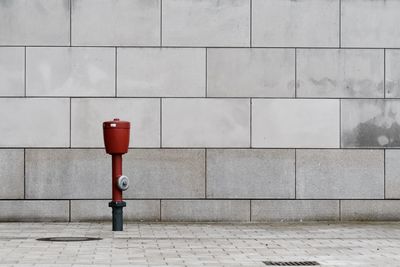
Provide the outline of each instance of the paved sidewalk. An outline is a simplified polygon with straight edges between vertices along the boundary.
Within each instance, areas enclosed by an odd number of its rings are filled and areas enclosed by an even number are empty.
[[[323,266],[400,266],[400,223],[379,223],[337,224],[320,223],[286,224],[186,224],[164,223],[134,223],[126,225],[124,232],[112,233],[110,223],[0,223],[0,266],[123,266],[266,266],[261,261],[317,261]],[[51,237],[56,236],[76,236],[99,237],[104,238],[98,241],[78,242],[51,242],[37,241],[36,238]]]

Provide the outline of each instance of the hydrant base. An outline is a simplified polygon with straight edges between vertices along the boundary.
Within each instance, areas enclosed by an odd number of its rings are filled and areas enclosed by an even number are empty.
[[[125,207],[127,202],[121,201],[116,202],[112,201],[113,202],[109,202],[109,207],[112,207],[112,230],[115,231],[123,231],[123,207]]]

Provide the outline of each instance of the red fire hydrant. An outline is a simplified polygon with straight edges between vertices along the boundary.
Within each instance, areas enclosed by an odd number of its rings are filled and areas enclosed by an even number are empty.
[[[112,200],[109,204],[109,207],[112,207],[113,227],[113,231],[123,231],[123,209],[126,205],[122,197],[122,192],[128,189],[129,185],[128,177],[122,175],[122,155],[128,152],[130,131],[130,122],[126,121],[121,121],[117,118],[112,121],[103,122],[103,131],[105,147],[107,153],[112,155]]]

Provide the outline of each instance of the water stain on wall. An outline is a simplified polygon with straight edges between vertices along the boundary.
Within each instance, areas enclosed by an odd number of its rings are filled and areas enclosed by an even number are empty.
[[[367,147],[400,147],[400,126],[397,122],[387,127],[378,126],[369,121],[370,122],[361,123],[351,132],[344,133],[343,137],[344,139],[344,146]]]
[[[369,79],[345,79],[342,81],[333,79],[328,77],[323,77],[325,78],[319,79],[310,78],[308,83],[305,84],[310,88],[305,90],[307,95],[316,96],[335,96],[348,97],[381,96],[383,93],[383,82],[378,83]],[[301,87],[301,80],[298,87]],[[311,87],[309,86],[311,83]]]
[[[342,102],[342,147],[400,147],[400,101],[396,100],[350,100]]]
[[[400,97],[400,80],[396,80],[394,81],[386,81],[386,87],[385,85],[386,91],[386,96],[389,97]]]

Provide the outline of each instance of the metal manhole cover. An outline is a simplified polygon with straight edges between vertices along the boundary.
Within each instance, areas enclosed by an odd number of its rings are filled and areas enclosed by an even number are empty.
[[[91,241],[102,240],[102,238],[88,237],[50,237],[46,238],[39,238],[35,240],[41,241],[45,241],[60,242],[74,242]]]
[[[280,261],[263,261],[264,264],[268,266],[320,266],[320,264],[318,262],[314,261],[286,261],[288,262]]]

